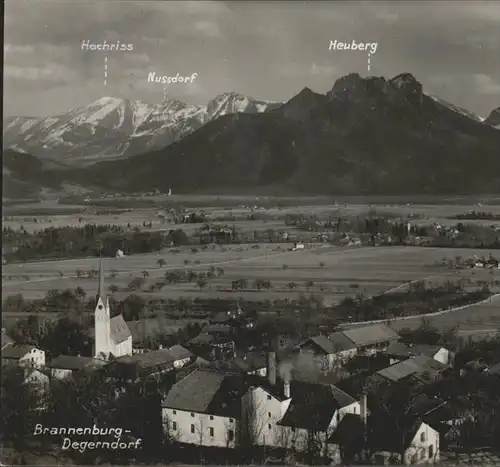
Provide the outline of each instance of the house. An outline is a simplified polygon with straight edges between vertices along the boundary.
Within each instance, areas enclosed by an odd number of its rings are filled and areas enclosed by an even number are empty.
[[[60,355],[52,360],[47,366],[50,371],[51,377],[57,379],[64,379],[72,376],[78,372],[82,372],[85,370],[93,370],[101,367],[106,363],[102,360],[95,359],[91,357]]]
[[[187,365],[194,362],[196,359],[195,355],[186,348],[180,345],[175,345],[167,349],[168,350],[173,359],[173,364],[175,369],[182,368]]]
[[[14,340],[9,337],[4,328],[2,328],[1,337],[1,347],[2,351],[5,347],[12,345],[14,345]]]
[[[400,336],[388,326],[384,324],[370,324],[372,325],[362,326],[344,330],[342,332],[344,336],[351,340],[356,347],[357,351],[357,354],[373,354],[379,351],[385,351],[391,342],[400,340]]]
[[[42,370],[32,367],[17,366],[2,368],[2,379],[5,384],[9,377],[21,378],[21,380],[25,385],[29,385],[32,390],[41,395],[48,390],[50,381],[48,375]]]
[[[423,382],[438,378],[440,373],[449,367],[432,358],[422,355],[420,355],[394,364],[375,373],[375,374],[371,379],[375,380],[379,377],[392,382],[398,382],[411,377]]]
[[[205,366],[209,368],[250,375],[266,376],[267,372],[266,353],[256,351],[246,353],[235,358],[233,360],[208,362]]]
[[[164,431],[178,442],[203,446],[235,448],[236,444],[236,434],[238,433],[241,409],[240,400],[245,388],[243,378],[228,373],[202,369],[197,369],[173,386],[162,402],[162,416]]]
[[[217,325],[221,325],[228,326],[235,329],[248,328],[252,328],[255,326],[255,322],[256,318],[254,313],[245,313],[238,303],[236,306],[231,307],[228,311],[224,312],[219,312],[210,320],[210,324]]]
[[[334,367],[336,360],[336,354],[338,353],[338,349],[330,339],[323,335],[317,335],[319,336],[310,337],[298,344],[295,348],[301,354],[310,355],[315,361],[315,365],[325,370],[330,370]]]
[[[235,349],[235,345],[234,341],[231,337],[219,335],[215,335],[202,332],[197,336],[189,341],[186,345],[196,351],[193,352],[210,360],[234,358]]]
[[[329,433],[347,413],[361,413],[360,403],[333,385],[292,380],[293,375],[284,373],[282,378],[278,378],[275,353],[269,352],[266,377],[208,369],[197,369],[176,384],[165,397],[162,406],[164,430],[180,442],[206,446],[233,447],[244,444],[250,440],[255,445],[302,450],[306,450],[313,436],[327,448],[326,441]]]
[[[380,419],[372,421],[369,416],[368,425],[367,442],[370,450],[373,454],[372,459],[374,463],[384,465],[396,462],[406,465],[413,464],[434,463],[438,462],[440,453],[439,443],[440,441],[439,432],[426,423],[419,419],[402,423],[404,426],[397,426],[389,420]]]
[[[37,392],[43,393],[48,390],[50,385],[50,381],[49,377],[45,372],[40,370],[36,368],[23,368],[24,372],[24,383],[32,386]]]
[[[410,355],[415,357],[420,356],[426,356],[432,358],[437,361],[445,365],[450,365],[452,362],[452,353],[447,349],[439,345],[418,344],[414,344],[409,346]]]
[[[39,368],[43,367],[45,364],[45,352],[42,350],[30,345],[9,345],[2,349],[2,364],[9,365],[16,365],[28,367]]]
[[[392,341],[389,345],[385,353],[389,357],[389,361],[391,365],[402,361],[410,358],[410,347],[402,342]]]
[[[186,349],[180,345],[175,346],[170,349],[164,348],[152,351],[137,354],[130,356],[125,356],[117,358],[113,364],[116,368],[117,374],[126,379],[135,380],[149,376],[156,375],[160,375],[181,368],[195,359],[194,355]]]
[[[373,463],[379,465],[403,464],[403,465],[431,463],[438,462],[440,453],[439,449],[440,437],[439,432],[420,419],[409,419],[398,424],[388,416],[370,416],[365,419],[361,416],[348,414],[340,422],[328,440],[329,444],[333,445],[330,451],[340,461],[341,446],[344,452],[350,452],[354,460]]]

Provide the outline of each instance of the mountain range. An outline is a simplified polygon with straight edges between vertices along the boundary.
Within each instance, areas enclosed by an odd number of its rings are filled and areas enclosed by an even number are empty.
[[[176,134],[166,146],[126,158],[134,141],[123,140],[128,149],[120,151],[121,159],[99,162],[83,167],[58,170],[45,166],[37,176],[37,180],[52,185],[64,182],[106,191],[135,192],[172,189],[176,192],[223,192],[277,190],[281,192],[348,194],[449,194],[494,193],[500,191],[500,131],[494,128],[499,116],[498,109],[485,120],[465,110],[424,92],[421,84],[408,72],[389,79],[350,74],[338,79],[327,94],[318,94],[307,88],[282,105],[262,103],[239,97],[240,106],[229,104],[232,100],[217,99],[216,105],[207,107],[200,113],[209,117],[197,118],[197,124],[188,124],[181,117],[177,121]],[[165,124],[161,113],[154,113],[154,117],[143,118],[141,128],[154,133],[158,125]],[[127,112],[109,110],[107,125],[115,128],[120,127],[137,136],[142,133],[129,126],[117,125],[117,117]],[[69,125],[65,141],[70,141],[81,133]],[[35,153],[19,143],[13,148]],[[14,175],[23,180],[23,170],[18,168]],[[102,118],[97,127],[106,127]],[[185,112],[194,119],[197,113]],[[133,123],[133,117],[122,119]]]
[[[205,106],[187,105],[177,100],[167,100],[162,103],[153,105],[138,101],[108,97],[102,98],[86,106],[75,109],[58,116],[42,118],[24,117],[9,117],[4,122],[4,147],[32,154],[42,159],[45,166],[54,166],[60,168],[86,165],[100,161],[120,158],[143,153],[156,148],[164,147],[180,139],[207,123],[225,114],[238,112],[253,113],[263,112],[277,107],[282,104],[260,101],[235,93],[224,93],[214,98]]]

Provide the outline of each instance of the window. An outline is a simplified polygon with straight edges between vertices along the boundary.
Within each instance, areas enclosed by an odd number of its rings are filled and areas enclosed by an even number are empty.
[[[421,442],[425,442],[426,440],[426,433],[424,432],[422,432],[420,436],[420,440]]]
[[[192,415],[190,416],[194,418],[194,413],[189,414]]]
[[[424,449],[423,449],[419,452],[419,456],[421,460],[425,458],[425,455],[426,453]]]
[[[357,407],[353,407],[353,413],[356,414],[357,414]]]
[[[192,423],[191,428],[191,433],[195,433],[195,427]]]
[[[271,395],[267,395],[267,400],[271,400]]]
[[[233,441],[234,437],[234,431],[232,430],[228,430],[228,441]]]
[[[213,416],[210,416],[210,420],[213,420],[214,419]]]
[[[212,437],[214,437],[214,429],[213,427],[209,427],[209,435]]]
[[[172,422],[172,429],[175,430],[177,429],[177,424],[176,422]]]
[[[270,411],[269,413],[268,411],[268,417],[270,418],[272,416]]]
[[[173,415],[176,415],[177,411],[176,413],[176,410],[173,410],[172,414],[173,412]]]
[[[268,429],[271,429],[271,424],[268,424]]]
[[[231,417],[229,420],[230,423],[233,423],[234,421]]]
[[[433,459],[434,455],[434,446],[432,445],[431,444],[428,448],[428,455],[429,459]]]
[[[292,427],[291,430],[293,432],[295,432],[296,431],[295,427]]]

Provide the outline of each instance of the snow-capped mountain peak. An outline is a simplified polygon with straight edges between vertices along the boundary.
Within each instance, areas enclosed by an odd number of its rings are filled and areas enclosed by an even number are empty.
[[[206,123],[223,115],[242,112],[247,113],[264,112],[281,104],[256,100],[234,92],[219,94],[205,106],[189,105],[177,100],[167,100],[154,104],[107,96],[58,116],[42,118],[12,117],[4,120],[4,147],[13,147],[40,157],[57,161],[64,159],[64,164],[73,163],[78,165],[105,159],[135,155],[165,146],[182,138]]]

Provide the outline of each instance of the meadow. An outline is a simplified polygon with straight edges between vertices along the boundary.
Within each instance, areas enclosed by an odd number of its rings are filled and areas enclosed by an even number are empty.
[[[471,279],[473,283],[479,280],[494,282],[500,279],[500,270],[456,269],[436,265],[444,258],[487,256],[491,251],[453,248],[427,248],[404,246],[374,247],[341,247],[318,243],[308,243],[305,250],[290,251],[291,243],[257,243],[208,246],[204,249],[188,247],[165,249],[157,253],[141,254],[120,258],[105,258],[106,286],[113,286],[115,297],[120,300],[132,293],[126,287],[135,278],[142,277],[146,280],[141,290],[135,292],[147,298],[164,299],[184,297],[227,298],[259,301],[292,298],[313,294],[322,298],[325,305],[334,305],[346,297],[358,295],[371,296],[404,288],[411,281],[423,280],[435,284],[448,280]],[[168,197],[168,203],[202,206],[191,211],[203,212],[214,218],[235,219],[211,223],[234,227],[241,233],[274,229],[304,238],[307,234],[284,224],[286,214],[315,214],[319,216],[354,216],[368,213],[413,219],[419,223],[457,223],[449,217],[479,208],[473,202],[442,204],[425,200],[426,204],[391,204],[391,199],[383,200],[384,204],[343,204],[324,199],[304,199],[301,204],[292,199],[276,200],[250,197],[223,199],[216,197],[174,197]],[[145,208],[116,210],[112,213],[102,211],[102,206],[54,205],[46,203],[41,214],[35,216],[27,210],[38,209],[31,204],[23,205],[21,211],[4,219],[4,226],[17,229],[22,225],[28,232],[49,227],[76,226],[92,223],[142,226],[143,222],[152,222],[152,230],[182,229],[189,235],[204,224],[174,224],[161,218],[167,211],[163,199],[146,201],[159,204]],[[27,299],[41,298],[51,289],[82,288],[90,297],[97,292],[97,278],[86,278],[86,272],[99,269],[99,259],[94,257],[54,261],[45,261],[5,264],[2,271],[2,289],[4,297],[20,293]],[[483,305],[431,319],[436,325],[449,327],[455,323],[466,329],[498,329],[500,311],[496,301],[490,306]],[[207,272],[211,266],[223,269],[223,275],[212,277],[201,289],[196,281],[167,284],[159,291],[150,292],[150,286],[161,281],[169,271]],[[242,290],[232,291],[232,281],[245,279],[248,285]],[[258,290],[253,283],[259,279],[271,281],[271,288]],[[490,204],[480,209],[500,215],[500,204]],[[495,224],[490,221],[472,220],[463,223]],[[65,208],[80,210],[78,214],[62,212]],[[262,217],[258,220],[244,220],[251,214]],[[408,320],[400,323],[404,327],[414,324]],[[422,318],[415,318],[414,323],[420,324]],[[158,259],[163,259],[165,263],[161,268]],[[78,270],[83,271],[82,277],[78,277]],[[492,292],[500,291],[493,285]]]

